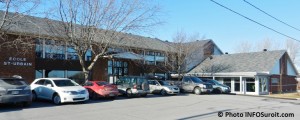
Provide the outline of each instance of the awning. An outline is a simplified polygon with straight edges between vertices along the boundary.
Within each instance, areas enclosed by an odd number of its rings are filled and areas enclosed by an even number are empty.
[[[132,52],[125,52],[121,53],[114,54],[108,55],[112,58],[126,59],[135,60],[143,60],[143,57],[140,55],[136,54]]]

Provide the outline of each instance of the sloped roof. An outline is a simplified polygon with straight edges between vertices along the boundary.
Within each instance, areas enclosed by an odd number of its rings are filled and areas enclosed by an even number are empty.
[[[63,22],[55,20],[43,18],[26,15],[15,13],[8,13],[9,17],[7,18],[11,18],[14,17],[9,24],[7,23],[5,24],[1,30],[10,33],[16,34],[20,34],[34,36],[44,38],[63,38],[67,36],[64,33]],[[117,32],[119,38],[124,36],[124,39],[111,43],[118,46],[125,46],[139,48],[144,49],[148,49],[162,51],[174,51],[174,47],[173,49],[168,42],[165,42],[155,38],[144,37],[136,35],[124,33]],[[0,16],[3,16],[4,12],[5,11],[0,11]],[[101,37],[101,35],[96,35],[96,37]],[[80,27],[79,24],[78,27]],[[104,31],[106,30],[101,30]]]
[[[285,50],[278,50],[274,51],[263,51],[261,52],[243,53],[232,54],[214,55],[206,59],[200,64],[189,72],[190,73],[202,73],[206,68],[217,67],[216,65],[220,65],[225,67],[226,68],[221,71],[217,71],[222,73],[231,72],[270,72],[274,66],[275,64],[286,52]]]

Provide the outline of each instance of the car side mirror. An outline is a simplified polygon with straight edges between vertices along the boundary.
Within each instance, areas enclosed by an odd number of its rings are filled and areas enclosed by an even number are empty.
[[[47,87],[52,87],[52,85],[50,84],[46,84]]]
[[[159,86],[157,83],[156,86]]]

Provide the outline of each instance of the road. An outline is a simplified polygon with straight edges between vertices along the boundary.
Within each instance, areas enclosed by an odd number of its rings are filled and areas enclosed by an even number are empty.
[[[245,96],[237,95],[204,95],[182,94],[175,96],[169,96],[149,95],[145,98],[132,98],[128,99],[124,97],[119,97],[114,100],[104,99],[87,101],[86,103],[66,104],[57,106],[47,101],[42,101],[34,102],[29,108],[24,108],[19,106],[5,105],[0,105],[0,120],[171,120],[175,119],[184,120],[213,119],[240,119],[242,118],[237,116],[243,114],[242,119],[275,119],[271,117],[263,118],[255,116],[253,117],[246,116],[246,113],[255,112],[275,114],[292,113],[295,117],[281,118],[276,118],[281,120],[288,119],[300,119],[300,100],[291,100],[277,99],[262,97]],[[218,117],[221,113],[218,112],[222,112],[223,117]]]

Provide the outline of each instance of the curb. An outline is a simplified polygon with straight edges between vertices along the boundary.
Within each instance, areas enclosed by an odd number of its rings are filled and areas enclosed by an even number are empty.
[[[258,97],[271,98],[275,99],[279,99],[292,100],[300,100],[300,98],[286,98],[274,97],[262,95],[251,95],[237,94],[229,94],[232,95],[236,95],[245,96]]]

